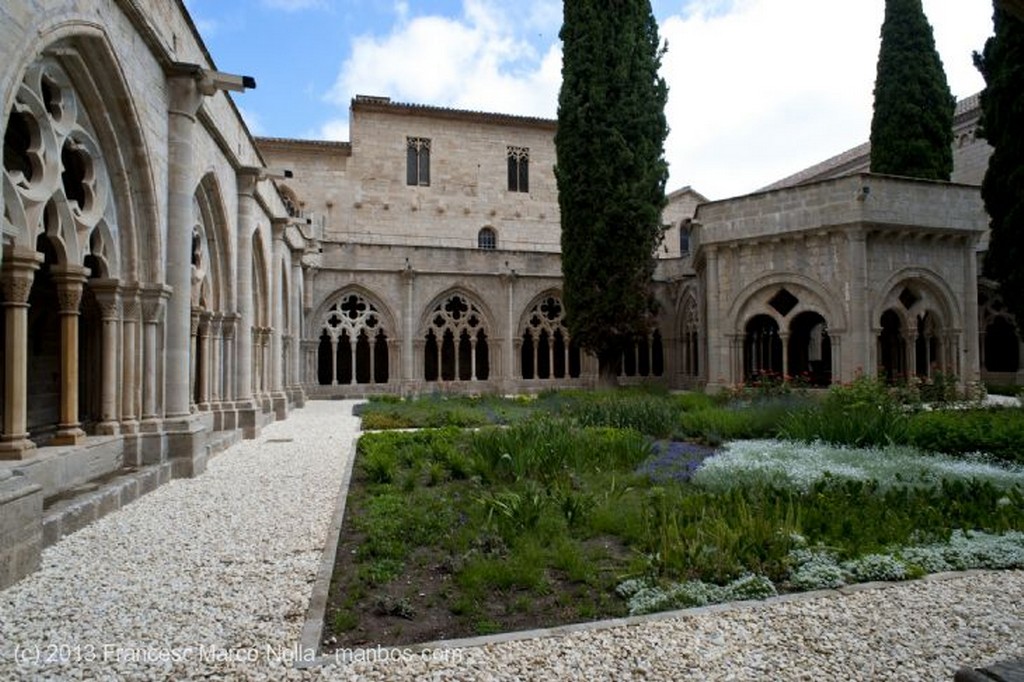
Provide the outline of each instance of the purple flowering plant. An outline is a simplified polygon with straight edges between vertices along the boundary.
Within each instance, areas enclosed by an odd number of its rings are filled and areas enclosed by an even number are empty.
[[[690,481],[705,459],[717,453],[716,448],[685,441],[660,440],[652,442],[651,455],[637,470],[637,474],[648,477],[653,483],[662,484],[670,482],[684,483]]]

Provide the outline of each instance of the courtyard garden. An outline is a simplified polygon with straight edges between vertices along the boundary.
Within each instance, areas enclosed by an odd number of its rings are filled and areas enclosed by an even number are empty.
[[[360,406],[365,433],[358,443],[324,627],[325,646],[394,645],[558,625],[877,580],[903,580],[935,572],[973,568],[1024,568],[1024,408],[985,408],[977,401],[947,409],[925,409],[920,387],[892,388],[865,378],[815,394],[770,379],[715,396],[637,388],[605,392],[560,391],[527,398],[466,398],[376,399]],[[929,396],[933,405],[963,398],[952,393]]]

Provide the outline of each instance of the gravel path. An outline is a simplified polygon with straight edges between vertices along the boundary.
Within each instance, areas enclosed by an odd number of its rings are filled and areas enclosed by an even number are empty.
[[[1024,654],[1024,572],[982,572],[941,580],[920,581],[837,595],[810,597],[649,620],[639,624],[581,631],[548,638],[505,642],[430,654],[377,650],[349,652],[356,662],[296,671],[290,662],[303,653],[298,640],[338,490],[358,427],[349,401],[316,402],[213,459],[204,476],[173,482],[44,551],[42,569],[0,594],[0,679],[200,679],[551,680],[698,679],[951,680],[955,669]]]

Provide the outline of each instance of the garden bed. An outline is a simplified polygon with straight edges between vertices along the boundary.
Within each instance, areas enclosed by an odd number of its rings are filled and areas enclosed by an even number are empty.
[[[722,442],[720,433],[693,429],[695,423],[770,438],[804,406],[732,408],[705,398],[631,393],[616,395],[550,394],[534,400],[455,401],[457,409],[439,400],[440,410],[415,409],[443,422],[477,427],[366,434],[359,443],[324,626],[324,648],[405,644],[564,624],[879,579],[901,579],[935,571],[977,567],[1024,567],[1024,472],[978,460],[929,455],[908,446],[869,449],[775,440]],[[393,402],[390,422],[406,426],[407,407]]]

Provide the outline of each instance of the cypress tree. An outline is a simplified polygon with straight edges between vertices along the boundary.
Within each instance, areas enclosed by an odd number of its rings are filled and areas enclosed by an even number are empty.
[[[655,263],[654,252],[662,240],[661,212],[664,207],[668,167],[663,155],[668,128],[664,111],[668,86],[658,73],[664,51],[659,40],[657,25],[648,0],[564,0],[564,22],[560,32],[563,43],[562,83],[559,96],[555,171],[559,195],[564,301],[571,338],[582,348],[598,355],[602,384],[614,383],[619,370],[623,345],[649,331],[655,310],[651,284]]]
[[[939,55],[936,50],[932,30],[924,13],[921,0],[886,0],[885,18],[881,30],[881,40],[874,93],[874,112],[870,133],[871,172],[940,180],[949,180],[953,168],[952,149],[953,136],[952,129],[955,100],[951,94]]]
[[[994,35],[988,39],[981,54],[975,53],[975,62],[987,84],[981,95],[981,121],[979,133],[994,148],[982,183],[982,195],[990,221],[990,241],[984,264],[985,274],[999,283],[1005,303],[1016,318],[1018,330],[1024,335],[1024,236],[1024,136],[1021,131],[1024,123],[1024,21],[1000,9],[998,3],[994,12]]]

